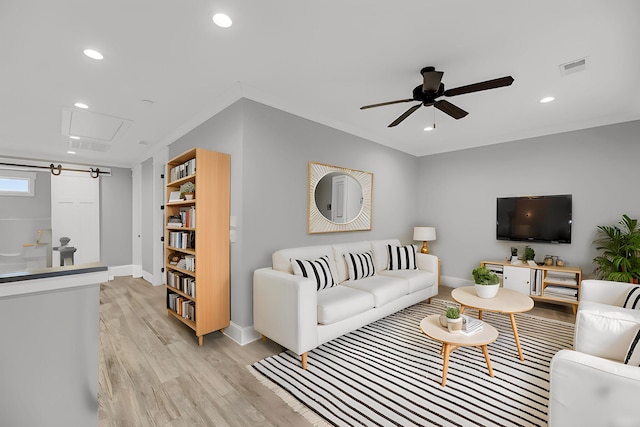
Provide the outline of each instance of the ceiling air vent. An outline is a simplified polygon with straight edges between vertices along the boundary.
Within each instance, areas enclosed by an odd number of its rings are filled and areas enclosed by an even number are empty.
[[[585,70],[587,65],[587,57],[579,59],[562,64],[559,67],[562,75],[566,75],[574,73]]]

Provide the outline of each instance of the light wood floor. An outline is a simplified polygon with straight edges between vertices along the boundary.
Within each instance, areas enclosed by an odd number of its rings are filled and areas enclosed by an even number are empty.
[[[263,358],[281,352],[282,348],[275,343],[258,341],[242,346],[218,332],[205,336],[204,345],[199,347],[192,330],[166,315],[164,286],[153,287],[144,280],[127,277],[120,277],[101,285],[99,393],[99,427],[145,426],[309,426],[308,422],[295,412],[274,393],[258,382],[245,367]],[[568,307],[537,304],[530,314],[573,322],[574,317]],[[440,286],[438,298],[450,299],[451,288]]]

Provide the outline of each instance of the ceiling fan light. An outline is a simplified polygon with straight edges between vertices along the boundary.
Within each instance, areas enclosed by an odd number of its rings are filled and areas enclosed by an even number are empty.
[[[227,15],[222,13],[217,13],[213,15],[212,19],[215,24],[222,28],[227,28],[231,26],[232,22],[231,18]]]
[[[84,54],[90,58],[98,60],[102,60],[104,58],[102,54],[99,52],[95,50],[91,49],[85,49],[83,52]]]
[[[75,107],[83,109],[87,109],[89,108],[88,105],[80,102],[78,102],[74,104]]]
[[[538,102],[543,103],[547,103],[551,102],[555,100],[555,98],[551,96],[548,96],[543,98]]]
[[[424,129],[424,131],[430,131],[434,130],[434,127],[429,125],[430,126],[426,126]]]

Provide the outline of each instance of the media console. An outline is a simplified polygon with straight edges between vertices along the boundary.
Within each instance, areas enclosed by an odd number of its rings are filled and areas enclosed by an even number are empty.
[[[541,265],[531,266],[527,264],[513,264],[507,261],[482,261],[481,265],[493,271],[502,277],[502,284],[504,288],[515,290],[529,295],[532,299],[552,303],[562,304],[571,306],[575,315],[580,298],[581,268],[568,266],[562,267]]]

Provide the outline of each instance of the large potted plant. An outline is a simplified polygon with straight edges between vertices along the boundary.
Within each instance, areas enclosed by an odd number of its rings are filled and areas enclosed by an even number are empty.
[[[498,292],[500,284],[499,283],[499,278],[496,274],[485,267],[481,266],[474,269],[472,273],[474,280],[476,294],[481,298],[494,298]]]
[[[615,225],[609,226],[597,226],[599,238],[593,241],[597,245],[596,249],[602,253],[593,259],[597,266],[594,272],[597,278],[612,281],[638,283],[640,276],[640,230],[637,219],[632,219],[624,213],[621,221],[619,221],[620,227]]]

